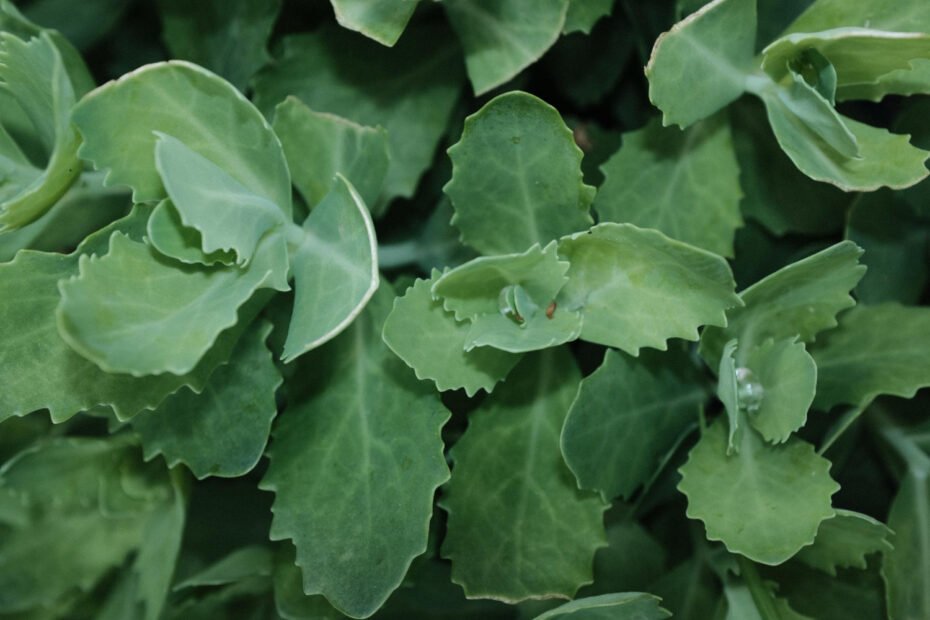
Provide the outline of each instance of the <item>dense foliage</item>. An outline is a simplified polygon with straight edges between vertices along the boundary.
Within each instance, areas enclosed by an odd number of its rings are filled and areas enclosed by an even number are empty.
[[[930,616],[930,398],[930,311],[927,302],[930,206],[930,2],[918,0],[333,0],[0,0],[0,619],[465,618],[760,620],[927,620]]]

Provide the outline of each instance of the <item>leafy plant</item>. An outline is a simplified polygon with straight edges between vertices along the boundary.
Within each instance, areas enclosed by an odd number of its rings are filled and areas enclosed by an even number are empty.
[[[930,384],[928,285],[930,106],[930,6],[921,0],[543,0],[225,1],[44,0],[0,4],[0,618],[518,618],[916,620],[930,618],[927,388]]]

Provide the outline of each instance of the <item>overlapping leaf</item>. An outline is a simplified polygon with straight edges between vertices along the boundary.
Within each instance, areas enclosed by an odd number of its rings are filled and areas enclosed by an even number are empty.
[[[810,566],[836,576],[838,568],[853,567],[863,569],[867,568],[866,556],[875,553],[891,551],[893,548],[889,540],[893,533],[886,525],[866,515],[846,510],[837,510],[834,517],[822,522],[813,545],[804,548],[796,555],[796,559]]]

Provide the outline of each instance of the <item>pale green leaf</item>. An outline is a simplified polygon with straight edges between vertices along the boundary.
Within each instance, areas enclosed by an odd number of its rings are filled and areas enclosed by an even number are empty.
[[[375,1],[367,0],[331,0],[336,19],[343,27],[356,31],[386,46],[393,46],[401,36],[417,5],[420,0],[379,0]]]
[[[607,594],[579,599],[563,604],[536,617],[536,620],[657,620],[671,617],[671,613],[659,606],[662,600],[651,594],[629,592],[625,593]]]
[[[173,206],[185,226],[195,229],[200,233],[202,251],[208,255],[222,252],[236,255],[236,264],[243,266],[250,261],[262,237],[270,230],[288,222],[285,210],[289,204],[280,207],[264,197],[254,193],[208,159],[200,155],[175,137],[155,131],[158,139],[155,146],[155,164]]]
[[[81,256],[77,275],[60,283],[61,300],[57,313],[60,335],[76,351],[108,372],[128,373],[136,377],[167,372],[180,375],[191,371],[215,342],[220,333],[237,323],[237,310],[260,288],[282,285],[280,274],[286,273],[286,250],[282,236],[265,237],[248,269],[196,267],[174,264],[159,258],[151,248],[115,231],[110,240],[110,251],[104,256]]]
[[[207,68],[228,80],[240,90],[244,89],[250,77],[271,59],[266,46],[281,7],[281,0],[198,0],[194,2],[183,0],[158,0],[158,8],[162,23],[162,37],[173,58],[187,60]]]
[[[646,75],[649,81],[649,98],[663,113],[663,125],[677,124],[683,128],[716,112],[737,98],[744,92],[746,78],[752,69],[755,41],[756,19],[756,0],[713,0],[677,24],[657,39],[646,69]]]
[[[789,338],[780,340],[766,340],[751,350],[746,357],[746,365],[739,379],[740,406],[747,412],[748,421],[768,441],[776,443],[786,442],[790,435],[804,425],[815,394],[817,381],[817,367],[805,348],[804,344]]]
[[[180,216],[171,201],[166,199],[158,204],[153,210],[146,227],[147,240],[149,244],[162,254],[186,264],[196,265],[201,264],[209,266],[219,263],[226,265],[232,265],[236,259],[235,253],[228,251],[217,251],[207,254],[202,250],[203,243],[201,235],[196,229],[185,226]]]
[[[735,339],[726,343],[721,354],[718,371],[717,397],[723,405],[727,417],[728,427],[726,454],[730,455],[738,452],[742,434],[746,432],[741,425],[742,419],[740,415],[739,383],[736,363],[734,355],[739,342]]]
[[[583,380],[561,431],[561,450],[567,465],[575,475],[581,488],[598,490],[607,498],[628,497],[657,471],[663,459],[687,429],[695,423],[699,409],[707,399],[708,391],[698,370],[683,351],[664,353],[644,351],[638,359],[608,349],[600,367]]]
[[[523,251],[534,243],[545,244],[564,235],[589,227],[593,222],[589,210],[595,189],[584,184],[581,168],[582,152],[556,109],[532,95],[517,91],[496,97],[467,119],[461,139],[448,150],[453,166],[452,180],[444,188],[456,212],[451,222],[462,232],[462,241],[484,254],[500,254]]]
[[[917,59],[930,60],[930,35],[920,33],[894,32],[858,27],[843,27],[812,33],[796,32],[783,36],[766,47],[762,53],[762,68],[778,80],[788,73],[790,63],[808,50],[816,50],[832,64],[836,73],[837,99],[844,99],[843,87],[873,84],[892,71],[910,70],[912,61]]]
[[[750,566],[747,572],[745,562],[739,562],[743,578],[738,578],[728,574],[724,576],[724,595],[727,605],[726,620],[815,620],[793,610],[784,598],[776,596],[773,583],[762,581],[754,567]]]
[[[660,232],[623,224],[606,223],[563,239],[559,245],[560,256],[570,262],[569,280],[559,296],[559,308],[582,311],[583,318],[582,339],[619,348],[635,356],[643,346],[665,350],[668,338],[698,339],[697,329],[702,325],[726,326],[725,310],[741,304],[734,291],[735,284],[729,267],[722,257],[668,238]]]
[[[156,410],[142,413],[132,419],[132,427],[139,435],[148,461],[161,453],[170,467],[183,463],[200,479],[209,476],[235,477],[246,474],[257,464],[267,442],[273,418],[277,412],[275,392],[283,381],[264,342],[271,330],[270,324],[262,323],[247,331],[238,344],[229,362],[216,370],[200,394],[185,387],[164,401]]]
[[[837,510],[834,517],[822,522],[813,545],[803,548],[794,558],[833,576],[837,576],[837,568],[845,568],[852,567],[862,569],[867,567],[866,555],[877,553],[888,553],[894,548],[889,541],[892,531],[884,524],[864,514],[845,510]]]
[[[773,131],[781,147],[801,171],[812,179],[830,183],[845,191],[872,191],[883,186],[899,189],[914,185],[929,174],[925,164],[930,154],[910,144],[909,136],[893,134],[884,129],[871,126],[840,115],[840,119],[851,132],[859,148],[860,157],[854,158],[842,155],[821,138],[795,111],[798,102],[790,106],[784,95],[789,92],[782,89],[761,92]],[[801,91],[815,92],[804,81],[794,82]],[[789,95],[794,98],[794,91]]]
[[[662,128],[658,120],[651,121],[645,128],[625,134],[621,149],[602,166],[605,179],[599,190],[593,206],[601,222],[627,222],[646,228],[655,228],[676,239],[724,256],[733,256],[733,238],[735,231],[742,223],[739,206],[742,193],[740,186],[740,173],[728,122],[717,116],[681,132],[676,128]]]
[[[742,432],[738,454],[726,456],[726,434],[722,418],[706,429],[680,470],[682,478],[678,487],[688,498],[687,516],[704,522],[708,539],[722,541],[731,552],[739,553],[759,563],[775,565],[785,561],[814,540],[820,523],[834,515],[830,498],[840,487],[829,476],[830,462],[816,454],[812,445],[795,438],[778,445],[767,444],[753,429]]]
[[[278,615],[285,620],[343,620],[345,616],[333,608],[324,597],[317,595],[309,596],[303,593],[302,576],[301,570],[294,562],[294,552],[292,547],[285,553],[279,553],[274,563],[273,578],[274,601]]]
[[[379,285],[377,254],[377,243],[373,224],[366,206],[350,183],[343,176],[338,176],[335,185],[320,204],[316,206],[304,222],[292,260],[295,293],[294,308],[282,357],[286,363],[328,341],[343,331],[362,310]]]
[[[127,185],[132,188],[134,202],[155,201],[167,196],[155,163],[156,132],[181,137],[188,147],[214,164],[250,191],[276,205],[289,215],[291,211],[291,185],[287,166],[280,143],[267,122],[249,101],[229,83],[202,68],[184,61],[173,61],[147,65],[97,89],[83,98],[75,108],[72,117],[83,138],[80,155],[94,164],[95,168],[108,170],[108,185]]]
[[[835,314],[856,304],[849,294],[865,272],[865,267],[857,263],[863,251],[851,241],[844,241],[785,267],[757,282],[739,294],[744,304],[727,312],[728,326],[724,329],[709,328],[703,331],[701,342],[701,354],[713,367],[725,343],[733,338],[739,339],[742,351],[747,353],[755,346],[767,339],[781,340],[797,336],[803,342],[811,342],[819,332],[837,325]]]
[[[0,421],[12,416],[21,416],[46,407],[53,421],[61,422],[81,411],[104,405],[111,407],[120,419],[127,419],[141,410],[154,408],[168,395],[187,385],[198,392],[202,390],[209,376],[218,365],[226,362],[239,337],[259,308],[254,301],[243,308],[235,327],[222,333],[215,344],[190,373],[181,376],[170,374],[139,378],[124,374],[108,374],[72,350],[60,337],[55,315],[59,301],[58,282],[77,274],[79,255],[106,252],[111,233],[118,229],[136,239],[141,239],[150,210],[138,206],[129,216],[92,235],[71,256],[23,250],[13,262],[0,265],[0,297],[6,301],[0,310],[0,366],[11,371],[0,374]]]
[[[559,37],[565,24],[570,0],[442,0],[448,18],[464,49],[467,72],[476,95],[481,95],[506,82],[540,58]]]
[[[464,388],[467,395],[472,396],[480,389],[490,393],[498,381],[502,380],[519,360],[519,356],[489,347],[479,347],[466,351],[466,343],[471,324],[457,321],[452,313],[444,309],[442,301],[433,299],[431,289],[441,274],[435,269],[430,280],[417,280],[403,295],[395,299],[393,309],[384,322],[383,338],[388,347],[413,369],[419,379],[433,381],[439,391]]]
[[[460,93],[463,76],[459,51],[452,33],[437,24],[410,26],[395,47],[389,49],[338,27],[325,27],[313,33],[286,37],[283,41],[281,58],[256,76],[254,83],[256,104],[270,117],[275,106],[293,94],[315,111],[335,114],[364,125],[384,127],[387,131],[391,158],[381,199],[412,196],[420,177],[431,164],[441,137],[446,132],[451,113]],[[352,48],[352,55],[344,52]]]
[[[601,18],[611,14],[615,0],[570,0],[569,6],[562,32],[566,34],[577,32],[588,34],[594,26]]]
[[[267,546],[252,545],[236,549],[205,568],[190,576],[173,587],[175,591],[195,587],[214,586],[232,584],[247,578],[257,576],[268,576],[272,574],[272,568],[273,554]]]
[[[926,466],[919,468],[909,468],[903,479],[889,511],[888,526],[895,532],[892,541],[895,550],[885,553],[882,569],[886,590],[888,616],[896,620],[915,620],[930,616],[930,554],[926,548],[930,539],[930,524],[926,516],[930,510],[930,472]]]
[[[930,335],[930,309],[922,307],[909,307],[888,303],[875,306],[860,306],[844,314],[841,319],[839,328],[827,334],[811,351],[818,368],[818,380],[815,407],[826,410],[837,404],[861,405],[880,394],[911,398],[919,388],[930,386],[930,366],[926,344]]]
[[[606,543],[602,519],[605,504],[594,494],[579,490],[559,451],[559,436],[563,421],[580,382],[580,373],[566,348],[554,348],[528,355],[470,418],[468,429],[452,449],[453,475],[443,494],[442,505],[449,514],[442,555],[452,560],[452,581],[463,586],[466,596],[514,602],[531,598],[571,597],[581,585],[592,582],[592,567],[595,550]]]
[[[922,59],[913,60],[910,69],[893,71],[870,83],[864,84],[849,85],[842,90],[843,98],[851,100],[862,100],[879,101],[889,94],[905,96],[919,94],[927,94],[930,90],[930,60]]]
[[[81,92],[71,80],[62,57],[51,36],[44,32],[38,36],[25,41],[8,32],[1,32],[0,37],[0,88],[9,92],[29,119],[47,157],[44,170],[36,169],[25,159],[6,131],[1,131],[4,143],[0,152],[0,219],[0,231],[19,228],[36,220],[51,208],[81,173],[82,166],[77,156],[79,138],[70,120],[71,109]]]
[[[567,281],[565,274],[569,267],[567,262],[558,260],[556,243],[552,242],[544,248],[535,245],[524,253],[477,258],[442,275],[432,286],[433,297],[442,299],[445,309],[454,313],[456,320],[470,320],[471,326],[465,341],[465,350],[470,352],[474,347],[489,346],[506,351],[517,353],[549,347],[576,339],[581,331],[581,314],[577,311],[559,309],[555,301],[558,293]]]
[[[340,173],[352,183],[374,216],[380,215],[387,204],[378,200],[390,161],[387,132],[382,128],[362,126],[333,114],[315,112],[295,97],[289,97],[275,108],[273,128],[280,138],[288,161],[295,186],[311,208],[319,203],[335,184],[336,173]]]
[[[449,416],[431,387],[416,382],[381,341],[382,324],[391,307],[391,295],[383,287],[349,329],[325,348],[320,349],[303,378],[311,383],[308,396],[293,403],[274,433],[269,468],[260,487],[275,492],[271,539],[292,539],[297,549],[297,563],[303,571],[303,591],[308,594],[323,594],[336,608],[353,617],[367,617],[377,610],[402,580],[413,558],[425,551],[434,492],[448,477],[440,431]],[[306,475],[315,471],[326,475]]]
[[[858,0],[817,0],[787,28],[786,33],[811,33],[845,26],[867,28],[895,32],[930,32],[930,5],[920,0],[873,0],[869,2]]]

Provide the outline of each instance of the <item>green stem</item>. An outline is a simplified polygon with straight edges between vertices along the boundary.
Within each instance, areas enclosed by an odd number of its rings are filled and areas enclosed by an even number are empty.
[[[420,259],[421,253],[420,243],[418,239],[414,239],[391,244],[380,244],[378,248],[378,259],[380,268],[385,269],[390,269],[405,266],[416,262]]]
[[[774,599],[769,589],[764,583],[753,562],[740,555],[736,555],[737,561],[740,568],[741,575],[749,590],[760,616],[765,620],[777,620],[779,617],[779,613],[775,605]]]
[[[900,427],[896,425],[884,414],[877,414],[874,419],[880,435],[894,451],[905,463],[908,469],[918,475],[930,475],[930,458]]]

